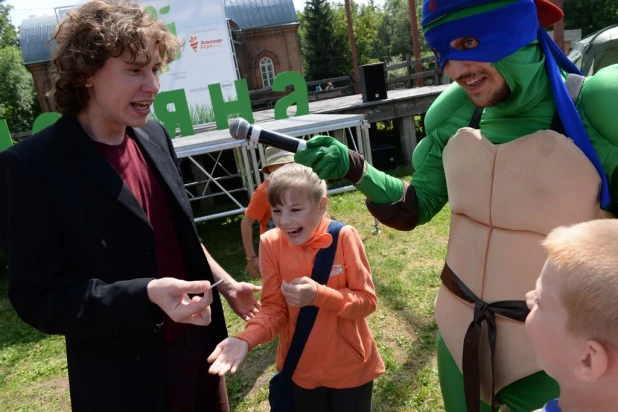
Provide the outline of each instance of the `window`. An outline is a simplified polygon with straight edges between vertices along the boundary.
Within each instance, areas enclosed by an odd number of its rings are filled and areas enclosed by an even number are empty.
[[[274,65],[272,59],[267,57],[265,57],[260,60],[260,67],[262,78],[264,88],[272,86],[274,79]]]

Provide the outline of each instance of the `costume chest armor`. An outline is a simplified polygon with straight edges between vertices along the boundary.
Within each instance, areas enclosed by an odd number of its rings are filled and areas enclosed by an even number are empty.
[[[451,224],[446,264],[479,299],[487,303],[510,300],[523,300],[526,293],[534,288],[547,255],[540,243],[553,228],[601,218],[599,203],[600,178],[592,164],[569,138],[550,130],[540,131],[500,145],[495,145],[481,135],[479,130],[466,127],[461,129],[450,139],[443,152],[443,160],[451,212]],[[533,347],[528,340],[522,322],[496,315],[497,334],[494,372],[495,392],[515,381],[539,371]],[[442,284],[436,301],[435,316],[442,337],[461,371],[464,337],[474,315],[474,306],[458,297]],[[485,324],[482,338],[480,359],[481,399],[491,402],[491,379],[490,354]]]

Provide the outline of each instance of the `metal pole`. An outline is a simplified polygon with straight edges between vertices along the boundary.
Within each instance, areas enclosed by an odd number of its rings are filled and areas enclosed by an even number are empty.
[[[417,20],[416,7],[415,0],[408,0],[409,6],[409,11],[411,23],[411,35],[413,44],[415,59],[418,60],[421,58],[421,51],[420,46],[418,25]],[[422,72],[422,64],[417,64],[415,67],[415,72],[418,73]],[[423,87],[423,79],[419,77],[416,81],[418,87]]]
[[[564,19],[561,19],[560,21],[554,24],[554,41],[564,53],[567,53],[567,50],[565,50],[564,26]],[[554,0],[553,3],[562,10],[564,10],[563,4],[563,0]]]
[[[349,40],[351,45],[353,65],[356,79],[360,79],[358,64],[357,55],[353,30],[353,25],[350,7],[349,0],[345,0],[345,7],[347,20]],[[357,80],[354,84],[356,94],[360,93],[360,86]]]

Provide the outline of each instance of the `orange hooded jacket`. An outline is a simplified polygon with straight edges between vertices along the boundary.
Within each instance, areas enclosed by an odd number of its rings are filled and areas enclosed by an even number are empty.
[[[341,229],[333,265],[327,285],[319,285],[313,305],[320,308],[315,323],[293,376],[293,381],[302,388],[311,389],[321,386],[340,389],[357,387],[374,379],[383,373],[385,368],[365,318],[375,311],[377,301],[370,269],[360,237],[353,227],[346,226]],[[332,236],[326,232],[331,219],[323,218],[317,230],[307,242],[300,246],[292,245],[278,227],[261,235],[260,254],[260,266],[263,279],[262,306],[261,310],[237,337],[247,342],[250,350],[259,344],[271,341],[279,334],[276,363],[277,370],[281,370],[292,340],[300,308],[288,305],[280,290],[282,280],[288,282],[303,276],[311,277],[313,265],[317,252],[322,248],[327,248],[332,242]]]

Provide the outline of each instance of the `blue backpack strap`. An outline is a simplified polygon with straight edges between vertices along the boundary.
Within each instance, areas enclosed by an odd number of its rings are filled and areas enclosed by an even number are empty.
[[[323,285],[327,284],[330,273],[334,260],[335,253],[337,248],[339,232],[346,224],[333,220],[332,220],[327,231],[332,237],[332,243],[328,248],[320,250],[316,256],[312,273],[312,279]]]
[[[285,376],[291,378],[302,354],[304,347],[313,327],[319,308],[313,305],[302,307],[299,313],[295,331],[290,348],[286,357],[283,368],[281,373]],[[327,231],[332,237],[332,243],[328,248],[322,249],[317,253],[312,272],[312,279],[323,285],[327,283],[334,260],[335,254],[337,247],[339,233],[341,229],[345,224],[332,220]]]

